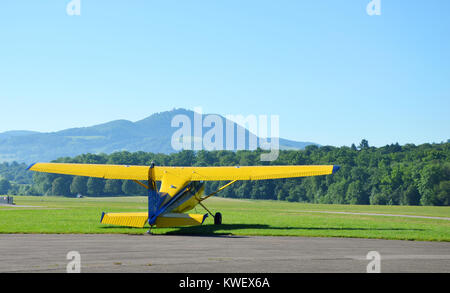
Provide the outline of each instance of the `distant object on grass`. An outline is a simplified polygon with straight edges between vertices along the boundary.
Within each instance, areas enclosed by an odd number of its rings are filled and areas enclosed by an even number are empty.
[[[77,194],[76,198],[83,198],[85,197],[81,194]]]
[[[0,204],[7,204],[14,205],[13,197],[11,196],[3,196],[1,197],[0,198]]]

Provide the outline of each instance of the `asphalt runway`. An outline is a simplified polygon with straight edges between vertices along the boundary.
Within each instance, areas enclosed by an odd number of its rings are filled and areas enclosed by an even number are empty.
[[[81,272],[163,272],[196,273],[212,272],[223,273],[271,273],[288,272],[292,273],[315,272],[334,273],[341,272],[366,273],[368,264],[373,260],[365,258],[370,251],[377,251],[381,257],[380,266],[381,272],[428,272],[450,272],[450,242],[431,242],[342,238],[271,237],[253,237],[224,236],[212,237],[189,236],[133,235],[95,235],[61,234],[57,235],[41,234],[0,234],[0,272],[66,272],[66,267],[71,260],[67,260],[68,251],[78,251],[80,256]]]

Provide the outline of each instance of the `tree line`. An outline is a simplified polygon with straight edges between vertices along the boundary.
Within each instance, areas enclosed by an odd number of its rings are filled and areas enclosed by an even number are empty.
[[[341,166],[340,171],[332,175],[301,178],[254,181],[239,181],[218,193],[218,196],[233,198],[284,200],[295,202],[349,204],[402,205],[450,205],[450,143],[413,145],[407,144],[402,146],[397,143],[378,148],[369,146],[368,140],[362,140],[358,146],[342,147],[308,145],[304,150],[281,150],[278,159],[272,162],[260,162],[262,150],[248,151],[192,151],[186,150],[168,155],[143,152],[132,153],[125,151],[109,154],[85,154],[74,157],[59,158],[53,162],[71,163],[150,165],[153,161],[156,165],[169,166],[212,166],[295,165],[335,164]],[[0,194],[54,195],[69,196],[85,195],[92,196],[119,196],[146,195],[146,189],[129,180],[112,180],[42,173],[33,173],[31,184],[6,183],[7,179],[0,180]],[[212,193],[227,182],[206,182],[205,194]]]

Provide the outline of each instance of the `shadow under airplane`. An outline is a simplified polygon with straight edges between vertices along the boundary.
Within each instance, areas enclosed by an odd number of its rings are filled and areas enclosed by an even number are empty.
[[[183,227],[176,227],[175,230],[165,232],[161,235],[175,235],[198,236],[229,236],[234,235],[233,230],[267,230],[290,231],[296,230],[297,231],[303,230],[342,231],[422,231],[425,229],[415,229],[393,228],[375,228],[353,227],[277,227],[264,224],[227,224],[215,225],[212,224],[208,225],[195,226]],[[102,229],[119,228],[118,226],[103,226]],[[126,229],[131,227],[122,227]],[[138,230],[143,228],[134,228]],[[158,229],[154,230],[156,233]]]

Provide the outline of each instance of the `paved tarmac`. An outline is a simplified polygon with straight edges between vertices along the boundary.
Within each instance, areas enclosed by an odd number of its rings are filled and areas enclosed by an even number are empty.
[[[252,237],[225,236],[211,237],[189,236],[132,235],[26,234],[0,234],[0,272],[66,272],[68,251],[78,251],[81,258],[81,272],[165,272],[196,273],[213,272],[224,273],[295,272],[325,272],[330,273],[343,272],[366,273],[368,264],[373,260],[365,258],[370,251],[376,251],[381,255],[380,266],[381,272],[445,272],[450,273],[450,242],[431,242],[342,238],[271,237]]]

